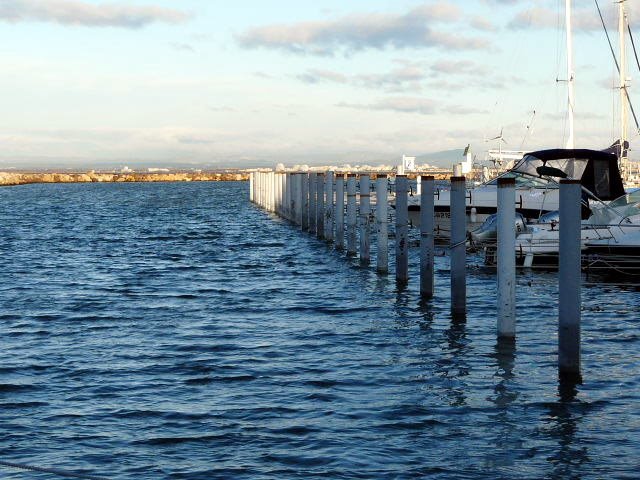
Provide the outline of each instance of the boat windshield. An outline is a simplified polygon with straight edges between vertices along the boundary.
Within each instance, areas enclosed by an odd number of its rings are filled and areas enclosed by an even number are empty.
[[[618,223],[622,219],[640,214],[640,188],[639,189],[629,192],[606,205],[593,210],[593,216],[589,221],[591,223],[603,225],[614,223]]]
[[[546,189],[553,188],[558,188],[558,184],[556,182],[545,177],[539,177],[521,173],[511,170],[486,183],[486,185],[497,185],[497,178],[515,178],[516,188],[542,188]]]

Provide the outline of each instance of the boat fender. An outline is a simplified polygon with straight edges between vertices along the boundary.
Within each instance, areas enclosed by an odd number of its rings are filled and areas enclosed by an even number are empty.
[[[476,223],[477,221],[477,209],[474,207],[472,207],[470,211],[470,220],[472,223]]]

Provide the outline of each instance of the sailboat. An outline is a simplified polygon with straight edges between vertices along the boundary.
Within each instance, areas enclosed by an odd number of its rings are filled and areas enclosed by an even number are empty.
[[[613,200],[623,193],[618,182],[621,176],[619,171],[620,159],[626,158],[626,130],[623,129],[622,139],[604,151],[575,149],[574,117],[575,103],[574,85],[575,79],[573,63],[572,4],[571,0],[566,0],[567,86],[568,136],[565,149],[544,150],[528,153],[509,170],[500,176],[516,178],[517,213],[527,222],[533,222],[559,209],[559,193],[558,188],[560,178],[572,178],[581,180],[582,185],[597,199],[603,201]],[[497,212],[497,178],[467,191],[467,225],[469,230],[476,229]],[[438,189],[435,197],[436,235],[448,238],[450,229],[450,192],[446,189]],[[419,225],[420,210],[419,199],[413,196],[409,203],[409,218],[413,225]],[[540,166],[552,167],[561,171],[559,175],[545,174],[545,169],[539,170]],[[620,89],[626,94],[626,86]],[[622,82],[626,82],[621,73]]]

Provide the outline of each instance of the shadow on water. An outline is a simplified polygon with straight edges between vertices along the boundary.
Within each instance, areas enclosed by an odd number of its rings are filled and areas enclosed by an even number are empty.
[[[493,352],[490,356],[494,361],[496,383],[493,390],[495,394],[488,399],[496,406],[495,413],[489,417],[495,427],[491,429],[494,433],[493,440],[494,447],[493,453],[487,463],[491,467],[502,467],[514,465],[516,459],[515,450],[520,448],[523,442],[518,427],[516,415],[511,408],[512,404],[518,399],[519,394],[515,388],[517,383],[514,372],[516,353],[516,343],[514,339],[499,338]]]
[[[545,478],[556,480],[565,479],[580,479],[583,465],[589,462],[588,450],[584,443],[578,440],[579,426],[581,418],[580,412],[584,413],[585,409],[581,408],[581,402],[575,398],[578,392],[577,387],[580,383],[576,378],[560,377],[558,387],[558,401],[548,405],[548,414],[551,421],[549,436],[557,441],[558,449],[546,459],[551,464],[552,470]]]
[[[443,346],[444,353],[436,362],[436,373],[446,380],[445,384],[445,392],[449,405],[458,407],[467,405],[467,386],[463,379],[469,375],[470,367],[468,359],[468,355],[470,351],[470,341],[467,337],[466,325],[466,321],[453,317],[449,327],[443,333],[445,343]]]

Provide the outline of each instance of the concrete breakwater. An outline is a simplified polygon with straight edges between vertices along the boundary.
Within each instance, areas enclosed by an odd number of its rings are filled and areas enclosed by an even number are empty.
[[[15,172],[0,172],[0,186],[11,186],[38,183],[79,183],[102,182],[180,182],[203,181],[247,181],[249,173],[191,172],[161,173],[98,173],[94,172],[82,173],[53,173],[37,172],[33,173]]]

